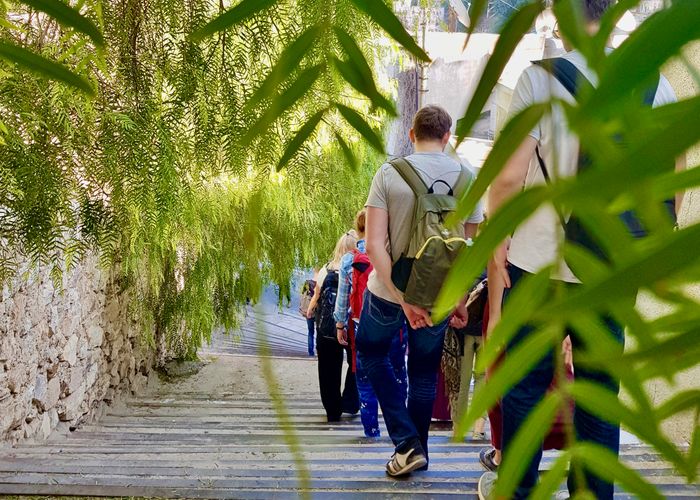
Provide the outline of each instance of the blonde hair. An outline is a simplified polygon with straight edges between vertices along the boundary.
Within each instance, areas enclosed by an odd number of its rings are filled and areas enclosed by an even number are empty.
[[[340,237],[335,247],[331,263],[331,267],[338,268],[340,265],[341,260],[344,255],[357,247],[357,242],[358,240],[356,230],[350,230]]]

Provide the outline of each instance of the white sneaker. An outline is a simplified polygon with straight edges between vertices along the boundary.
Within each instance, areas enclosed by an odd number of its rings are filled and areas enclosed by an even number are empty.
[[[498,476],[495,472],[485,472],[480,478],[478,482],[478,494],[479,500],[491,500],[496,481]]]

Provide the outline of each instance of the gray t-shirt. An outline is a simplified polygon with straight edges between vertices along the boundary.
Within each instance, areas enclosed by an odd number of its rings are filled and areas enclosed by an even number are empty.
[[[409,186],[391,164],[385,162],[375,174],[365,206],[379,208],[387,210],[389,215],[389,237],[385,243],[394,263],[399,258],[410,242],[411,234],[411,227],[415,203],[415,195]],[[442,180],[451,186],[455,184],[461,170],[461,164],[444,153],[414,153],[406,158],[422,178],[426,185],[431,186],[436,180]],[[368,288],[374,295],[391,302],[396,301],[373,270],[368,280]],[[481,203],[465,222],[472,223],[479,223],[483,221],[483,210]],[[435,192],[448,193],[448,188],[442,182],[434,185]]]

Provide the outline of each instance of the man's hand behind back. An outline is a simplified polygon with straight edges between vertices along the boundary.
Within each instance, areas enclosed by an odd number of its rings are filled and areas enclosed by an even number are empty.
[[[401,305],[407,320],[412,328],[415,330],[429,326],[433,326],[432,320],[429,312],[421,307],[407,303],[402,300]]]
[[[456,308],[451,318],[449,323],[452,328],[460,329],[466,327],[468,320],[468,312],[465,303],[461,302]]]

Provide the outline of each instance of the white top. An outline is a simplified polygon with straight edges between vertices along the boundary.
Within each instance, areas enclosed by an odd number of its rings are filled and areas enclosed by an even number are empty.
[[[563,240],[563,229],[553,206],[543,206],[517,228],[512,238],[507,259],[514,265],[528,272],[535,273],[557,260],[558,246]],[[563,178],[575,175],[577,170],[579,149],[579,139],[567,129],[565,114],[561,106],[554,105],[551,113],[544,117],[529,134],[540,142],[539,149],[551,177]],[[509,119],[532,104],[546,102],[553,98],[573,103],[574,99],[561,83],[539,66],[533,65],[524,71],[515,88],[509,112]],[[575,65],[592,84],[597,85],[597,78],[594,72],[587,67],[584,57],[576,50],[561,56]],[[667,79],[661,76],[654,102],[654,107],[675,102],[676,97]],[[526,188],[546,182],[536,157],[534,154],[530,162],[525,182]],[[561,258],[557,267],[551,278],[575,283],[579,281]]]

